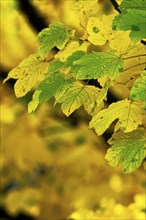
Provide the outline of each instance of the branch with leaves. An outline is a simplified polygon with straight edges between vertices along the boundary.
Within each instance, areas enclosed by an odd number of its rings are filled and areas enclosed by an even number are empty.
[[[32,100],[28,105],[28,112],[31,113],[42,103],[47,102],[53,97],[56,103],[60,103],[63,112],[67,117],[82,106],[91,117],[90,128],[94,128],[98,135],[102,135],[116,119],[113,135],[108,142],[111,146],[106,155],[107,160],[111,166],[117,166],[122,163],[124,173],[128,173],[133,171],[139,167],[145,157],[146,141],[145,121],[146,97],[146,73],[145,69],[146,63],[145,45],[141,44],[141,40],[146,39],[145,24],[145,20],[146,0],[123,0],[120,5],[115,1],[110,0],[114,7],[120,14],[116,16],[114,12],[108,16],[104,14],[100,17],[84,12],[86,19],[84,26],[83,33],[80,37],[77,32],[61,23],[55,23],[46,28],[39,33],[38,38],[40,45],[36,54],[31,55],[20,63],[19,66],[11,70],[5,81],[11,78],[17,79],[14,89],[17,97],[21,97],[27,94],[31,90],[36,88],[33,95]],[[111,87],[115,87],[119,84],[123,84],[128,92],[127,97],[106,107],[107,93]],[[93,80],[97,80],[101,88],[95,86],[86,84],[84,80]],[[59,50],[50,60],[51,51],[55,46]],[[128,83],[124,83],[129,74]],[[131,83],[131,76],[133,80]]]

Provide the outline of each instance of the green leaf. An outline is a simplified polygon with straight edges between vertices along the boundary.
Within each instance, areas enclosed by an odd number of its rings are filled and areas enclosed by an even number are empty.
[[[122,12],[125,12],[123,11],[128,10],[132,8],[132,9],[136,9],[143,10],[144,7],[145,9],[146,5],[146,0],[127,0],[129,1],[125,0],[122,0],[122,1],[119,7]]]
[[[59,73],[52,75],[47,78],[42,82],[39,84],[38,89],[38,90],[42,91],[41,92],[39,96],[39,99],[40,103],[46,102],[47,101],[54,96],[57,91],[61,89],[64,83],[64,78],[63,74],[57,74]]]
[[[34,54],[32,55],[31,55],[25,59],[15,68],[10,71],[7,78],[3,81],[5,82],[11,78],[16,79],[18,79],[17,80],[14,87],[15,94],[17,97],[21,97],[27,94],[38,82],[43,80],[46,76],[47,68],[48,70],[49,63],[48,61],[42,60],[36,55],[38,54]]]
[[[134,84],[131,90],[130,97],[133,101],[134,100],[145,101],[146,103],[146,71],[144,71],[141,75],[141,77],[137,79],[134,83]]]
[[[117,119],[119,120],[119,124],[121,129],[125,131],[123,132],[130,132],[134,130],[140,125],[142,124],[143,117],[144,115],[144,111],[142,107],[137,104],[139,103],[135,103],[128,100],[124,100],[111,104],[108,108],[101,111],[96,115],[93,117],[90,123],[90,128],[94,128],[99,136],[100,135],[102,134],[108,129],[112,122],[113,122]]]
[[[64,75],[60,73],[56,73],[56,74],[48,76],[45,80],[40,83],[38,87],[33,96],[33,98],[31,102],[29,102],[28,107],[28,112],[30,113],[35,110],[40,103],[46,102],[50,100],[53,97],[57,96],[58,92],[60,95],[61,93],[66,91],[67,88],[71,86],[74,82],[74,80],[73,78],[67,79],[65,79]]]
[[[94,103],[99,94],[100,91],[101,90],[93,86],[85,86],[80,83],[77,83],[77,81],[74,85],[67,89],[65,93],[57,100],[58,102],[62,103],[61,106],[63,113],[68,116],[72,113],[82,105],[83,105],[85,109],[89,114],[92,113],[94,106],[95,103]]]
[[[146,37],[146,33],[145,29],[146,25],[146,12],[145,14],[146,8],[146,0],[138,0],[140,1],[134,0],[135,1],[131,0],[127,1],[128,0],[123,0],[120,6],[119,7],[121,11],[121,14],[115,17],[114,21],[113,22],[113,29],[120,30],[130,30],[130,36],[133,41],[138,41]]]
[[[78,60],[85,55],[85,52],[83,51],[78,51],[74,52],[71,56],[68,57],[64,65],[65,68],[69,68],[71,72],[76,72],[78,70],[78,66],[77,65],[73,65],[74,62]]]
[[[48,70],[48,74],[50,75],[55,73],[59,71],[64,65],[64,63],[59,60],[53,60],[51,64],[49,65]]]
[[[76,78],[81,80],[86,79],[96,79],[102,76],[107,76],[111,79],[114,79],[120,74],[122,70],[122,66],[123,62],[119,57],[111,53],[107,52],[93,52],[89,54],[86,54],[78,60],[73,63],[73,67],[72,68],[73,74]]]
[[[146,130],[142,128],[139,128],[139,129],[130,133],[126,133],[126,134],[121,132],[115,133],[112,137],[112,138],[107,142],[113,146],[108,150],[106,155],[105,157],[107,161],[108,161],[110,166],[115,167],[119,165],[120,164],[122,164],[124,173],[129,173],[133,171],[138,168],[141,164],[146,155]]]
[[[73,66],[73,62],[78,60],[85,55],[85,52],[83,51],[78,51],[74,52],[71,56],[68,57],[65,63],[65,67],[72,67]]]
[[[49,26],[49,28],[46,28],[41,31],[38,35],[38,39],[40,43],[40,49],[39,47],[40,54],[44,55],[48,53],[52,48],[56,47],[60,50],[64,48],[65,45],[71,36],[73,36],[75,32],[74,30],[69,30],[65,29],[65,26],[61,23],[54,23]]]

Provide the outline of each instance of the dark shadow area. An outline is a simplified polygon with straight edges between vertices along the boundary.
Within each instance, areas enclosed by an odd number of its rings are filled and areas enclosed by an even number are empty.
[[[16,0],[18,1],[18,5],[20,12],[22,12],[27,18],[31,26],[38,32],[39,32],[43,29],[47,27],[48,27],[49,23],[48,25],[46,21],[45,22],[45,17],[44,17],[38,13],[37,9],[33,6],[29,0],[23,0],[25,1],[20,0]]]
[[[37,219],[30,216],[31,215],[26,215],[22,213],[20,213],[16,216],[13,217],[7,213],[7,211],[3,208],[5,207],[0,207],[0,219],[3,220],[35,220]]]

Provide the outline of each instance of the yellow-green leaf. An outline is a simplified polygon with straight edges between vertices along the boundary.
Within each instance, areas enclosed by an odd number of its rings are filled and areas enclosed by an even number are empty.
[[[109,16],[104,15],[100,18],[94,17],[90,17],[88,20],[87,27],[86,29],[89,35],[88,39],[89,41],[90,42],[95,45],[103,45],[108,41],[113,40],[111,39],[115,37],[112,35],[116,32],[112,30],[112,21],[114,17],[114,15],[107,15]]]
[[[119,121],[119,125],[121,129],[125,132],[130,132],[134,130],[140,125],[142,124],[142,121],[145,113],[143,109],[138,103],[129,101],[130,100],[124,100],[117,102],[110,105],[108,108],[101,111],[96,115],[93,117],[90,123],[90,128],[94,128],[99,136],[100,135],[102,134],[108,129],[112,122],[114,122],[117,118]]]
[[[34,112],[38,106],[40,102],[39,99],[39,95],[40,97],[41,90],[36,90],[33,95],[32,99],[28,104],[28,113]]]
[[[21,97],[25,95],[40,81],[44,79],[49,65],[49,62],[48,62],[44,60],[40,60],[40,58],[36,55],[38,54],[35,54],[31,55],[22,61],[18,66],[10,71],[7,78],[3,81],[5,82],[11,78],[16,79],[18,79],[17,80],[14,86],[15,95],[18,97]]]
[[[74,79],[73,78],[67,79],[65,79],[64,74],[60,73],[56,73],[56,74],[48,76],[47,78],[40,83],[37,89],[34,93],[33,98],[31,102],[29,102],[28,107],[28,112],[30,113],[36,109],[39,104],[45,102],[49,101],[52,97],[58,97],[64,92],[74,83]]]
[[[83,105],[85,109],[89,114],[92,113],[96,99],[98,96],[100,91],[101,90],[93,86],[85,86],[79,83],[76,83],[68,89],[66,91],[57,101],[63,104],[61,104],[62,111],[63,111],[65,115],[69,116],[72,113],[77,109]]]
[[[121,13],[117,16],[115,18],[113,22],[113,29],[120,30],[129,30],[131,31],[130,34],[131,39],[136,42],[146,37],[146,33],[145,29],[146,25],[145,19],[146,21],[146,12],[145,14],[146,8],[146,0],[128,0],[123,0],[119,8],[121,11]]]
[[[107,142],[113,146],[108,150],[106,155],[105,157],[107,161],[108,161],[110,166],[115,167],[119,165],[120,164],[122,164],[124,173],[129,173],[133,171],[138,168],[141,164],[146,155],[146,130],[142,128],[139,128],[139,129],[129,133],[118,132],[113,135],[111,139]]]
[[[135,81],[130,94],[130,98],[133,100],[145,101],[146,103],[146,71],[145,71],[140,75],[142,76]]]
[[[115,79],[121,72],[123,68],[122,66],[124,61],[117,56],[112,53],[108,52],[93,52],[91,53],[86,54],[79,59],[73,63],[71,70],[72,70],[74,76],[78,79],[96,79],[103,76],[107,76],[111,79]]]
[[[40,49],[39,47],[40,54],[44,55],[49,52],[52,48],[56,47],[60,50],[64,48],[65,45],[71,36],[73,36],[75,32],[74,30],[67,30],[64,25],[65,24],[59,23],[54,23],[49,26],[49,28],[46,28],[41,31],[38,36],[38,39],[40,43]]]
[[[67,44],[64,49],[60,51],[55,55],[55,59],[60,59],[60,61],[65,62],[68,58],[68,57],[72,56],[72,54],[79,52],[77,51],[87,52],[88,47],[90,44],[90,43],[85,41],[81,44],[77,41],[71,41],[68,43]]]

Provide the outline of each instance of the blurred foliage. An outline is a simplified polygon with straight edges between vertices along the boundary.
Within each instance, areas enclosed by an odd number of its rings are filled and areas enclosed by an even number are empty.
[[[76,126],[72,122],[72,116],[66,119],[59,110],[58,105],[52,110],[52,106],[44,104],[33,114],[28,115],[26,108],[26,99],[30,99],[29,96],[16,100],[9,85],[1,85],[1,137],[0,176],[1,174],[0,206],[5,208],[10,215],[15,217],[19,212],[29,214],[39,220],[67,219],[71,218],[76,219],[81,219],[116,218],[139,220],[144,220],[146,207],[144,207],[146,181],[143,167],[131,174],[125,175],[121,173],[121,167],[117,168],[110,168],[106,163],[104,157],[107,145],[101,136],[100,139],[93,131],[88,129],[86,122],[90,120],[84,113],[83,109],[80,109],[75,116],[78,122]],[[36,32],[28,22],[26,17],[19,12],[17,1],[12,0],[8,1],[2,0],[1,3],[2,22],[1,29],[1,64],[4,69],[8,70],[14,67],[23,59],[36,50]],[[76,0],[68,1],[51,1],[46,0],[40,1],[32,0],[31,2],[37,10],[45,16],[48,23],[55,21],[61,21],[77,29],[79,34],[84,31],[84,21],[80,21],[79,17],[94,15],[97,9],[94,7],[95,1],[91,1],[87,8],[84,4],[90,2],[77,1],[73,9],[72,4]],[[112,9],[111,5],[104,0],[100,6],[100,11],[104,10],[108,13]],[[120,95],[124,95],[120,90]],[[85,7],[86,11],[83,13]]]
[[[10,0],[2,0],[1,2],[0,0],[1,18],[0,32],[1,46],[1,57],[0,64],[7,70],[8,70],[16,66],[20,61],[26,57],[31,53],[36,50],[37,46],[36,35],[36,31],[29,24],[25,16],[18,11],[18,1]]]
[[[2,179],[1,184],[1,203],[12,216],[20,212],[24,212],[33,216],[40,220],[57,219],[67,219],[69,216],[74,219],[95,219],[98,217],[119,218],[121,212],[122,218],[144,219],[144,197],[145,175],[143,169],[139,169],[135,173],[127,175],[123,175],[120,168],[111,169],[105,162],[104,155],[107,147],[102,138],[97,138],[96,134],[92,131],[88,130],[88,126],[82,121],[76,126],[72,126],[69,120],[65,121],[58,109],[54,111],[51,107],[45,104],[40,107],[36,114],[27,115],[26,108],[22,101],[18,102],[11,93],[11,89],[7,87],[3,86],[2,92],[3,94],[1,106],[2,110],[1,121],[1,175]]]

